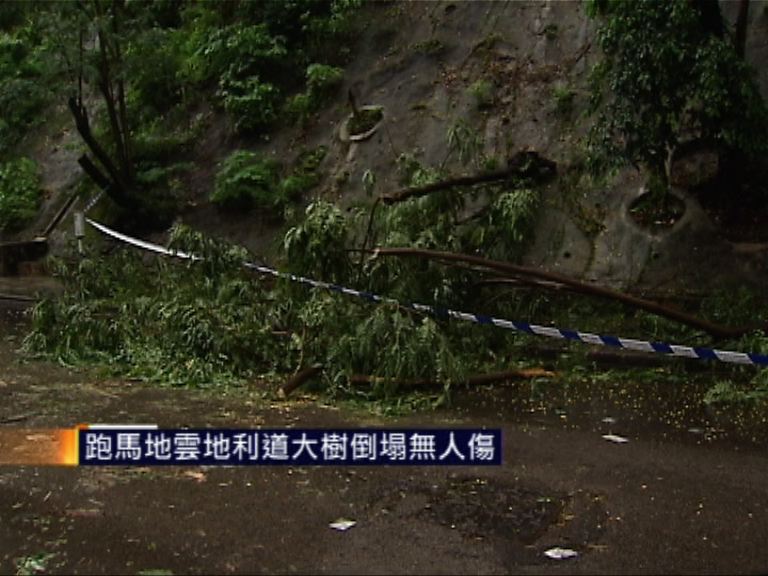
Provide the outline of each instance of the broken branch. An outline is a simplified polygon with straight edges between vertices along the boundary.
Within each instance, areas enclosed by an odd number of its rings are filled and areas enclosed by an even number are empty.
[[[380,196],[380,200],[387,205],[413,198],[421,197],[437,191],[458,187],[462,187],[507,180],[512,177],[539,178],[548,177],[554,174],[556,170],[556,164],[550,160],[542,157],[536,152],[526,151],[516,154],[509,162],[509,166],[503,170],[467,176],[462,176],[413,188],[407,188],[397,192]]]
[[[549,371],[542,368],[532,368],[528,369],[519,369],[472,376],[462,382],[471,386],[488,384],[503,381],[515,379],[552,378],[557,376],[556,372]],[[396,382],[414,388],[429,388],[438,387],[444,385],[440,381],[432,379],[413,379],[409,380],[391,379],[368,375],[358,375],[350,376],[350,383],[357,385],[373,384],[389,382]]]
[[[570,289],[584,294],[612,299],[645,311],[680,323],[702,331],[715,338],[721,339],[736,338],[753,331],[761,330],[768,335],[768,324],[736,327],[721,326],[706,320],[660,304],[607,288],[582,282],[559,274],[526,267],[500,261],[490,260],[482,257],[434,250],[411,248],[377,248],[371,252],[379,256],[409,256],[449,262],[463,262],[518,276],[533,278],[566,286]]]
[[[284,399],[292,392],[314,376],[320,373],[323,369],[323,364],[316,364],[297,373],[286,381],[278,390],[278,397]]]

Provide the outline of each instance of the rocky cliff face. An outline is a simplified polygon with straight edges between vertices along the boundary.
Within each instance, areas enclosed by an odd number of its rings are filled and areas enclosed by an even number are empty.
[[[685,212],[673,226],[655,231],[639,227],[627,212],[646,187],[646,176],[628,168],[605,184],[594,185],[583,176],[581,142],[589,121],[583,115],[589,95],[586,75],[601,55],[594,43],[594,24],[585,16],[583,3],[558,1],[442,2],[385,2],[365,5],[361,19],[361,37],[340,89],[332,103],[306,126],[283,129],[261,146],[263,152],[290,163],[302,149],[324,146],[329,150],[320,168],[326,176],[318,194],[348,206],[367,201],[362,180],[367,170],[376,176],[375,195],[398,189],[397,160],[402,154],[412,155],[424,165],[442,167],[455,176],[472,170],[449,153],[447,130],[461,122],[477,135],[484,155],[501,169],[516,152],[534,150],[557,163],[559,178],[547,185],[535,238],[526,256],[526,263],[609,285],[665,291],[692,287],[705,291],[731,281],[760,284],[768,280],[768,252],[759,245],[737,245],[719,237],[718,229],[685,188],[687,183],[716,168],[717,160],[705,156],[683,158],[679,164],[676,194],[685,202]],[[202,169],[192,183],[202,202],[182,217],[190,224],[260,251],[276,232],[274,225],[257,215],[236,217],[221,215],[201,200],[212,190],[215,161],[237,145],[218,124],[199,145],[197,154],[207,159],[209,169]],[[751,0],[746,58],[758,71],[764,94],[768,97],[768,2]],[[373,105],[383,108],[384,120],[370,137],[354,142],[340,137],[340,128],[349,115],[348,96],[351,90],[358,106]],[[737,2],[721,2],[725,20],[735,22]]]

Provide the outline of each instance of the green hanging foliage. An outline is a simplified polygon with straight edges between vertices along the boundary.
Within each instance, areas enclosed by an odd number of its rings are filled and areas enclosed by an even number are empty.
[[[699,138],[754,157],[768,150],[765,133],[768,128],[768,111],[761,97],[753,72],[727,41],[708,30],[694,4],[685,0],[673,0],[666,2],[609,2],[594,0],[588,3],[588,13],[597,20],[597,41],[603,52],[603,57],[592,72],[593,95],[591,108],[598,118],[589,135],[590,158],[593,168],[602,169],[622,161],[643,164],[662,178],[669,153],[683,138]]]

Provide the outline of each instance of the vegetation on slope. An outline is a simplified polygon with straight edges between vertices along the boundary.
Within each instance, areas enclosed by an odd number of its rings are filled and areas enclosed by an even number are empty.
[[[288,123],[304,122],[329,101],[342,83],[358,2],[353,0],[237,2],[133,2],[92,0],[75,4],[0,4],[0,99],[15,112],[0,123],[0,160],[28,167],[11,152],[48,101],[67,102],[84,143],[81,166],[133,220],[165,225],[174,215],[182,177],[195,166],[183,161],[204,127],[190,120],[193,110],[210,98],[246,145],[223,159],[209,200],[223,209],[259,209],[283,218],[317,185],[324,149],[305,152],[293,166],[280,165],[247,148]],[[62,265],[59,272],[68,288],[62,299],[41,303],[35,310],[27,349],[71,362],[104,362],[118,371],[173,384],[217,385],[321,364],[330,390],[390,396],[416,381],[435,381],[448,390],[474,372],[504,369],[518,360],[521,337],[423,314],[392,304],[375,307],[299,286],[255,278],[241,266],[248,254],[177,227],[171,245],[204,257],[184,264],[123,254]],[[314,200],[285,235],[281,265],[290,271],[410,301],[572,327],[574,317],[590,318],[590,330],[612,333],[630,329],[640,337],[706,343],[697,333],[643,314],[566,299],[559,305],[533,291],[491,292],[478,270],[423,261],[368,256],[374,246],[404,246],[461,252],[516,262],[531,241],[542,181],[521,176],[492,184],[443,190],[385,207],[344,211],[329,202]],[[595,164],[604,167],[624,159],[651,167],[665,190],[669,153],[683,138],[710,139],[735,154],[758,154],[766,111],[747,68],[724,39],[708,33],[687,1],[666,3],[593,3],[594,14],[601,17],[597,40],[607,55],[595,72],[597,122],[590,139]],[[482,172],[495,169],[498,159],[483,157],[478,134],[463,121],[448,129],[448,149],[455,159]],[[447,177],[441,167],[426,166],[404,153],[397,162],[404,187],[424,186]],[[16,185],[3,197],[14,198],[7,226],[21,226],[34,206],[33,178],[27,170],[23,190]],[[497,104],[494,86],[480,79],[469,87],[477,109],[486,111]],[[754,334],[735,344],[758,352],[766,347],[765,337]],[[573,92],[556,93],[559,114],[571,115]],[[758,375],[749,394],[764,394],[767,383]],[[362,186],[371,194],[376,188],[375,174],[367,173]],[[369,388],[357,388],[360,374],[368,378]],[[738,81],[722,82],[723,69]]]

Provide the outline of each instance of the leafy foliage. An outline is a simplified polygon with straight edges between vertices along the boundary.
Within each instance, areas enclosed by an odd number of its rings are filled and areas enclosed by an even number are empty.
[[[331,293],[285,282],[263,286],[239,265],[248,257],[243,251],[212,241],[183,227],[174,229],[172,246],[203,258],[192,262],[143,261],[125,253],[108,260],[86,260],[60,269],[67,291],[61,300],[41,303],[34,312],[32,332],[26,342],[28,350],[55,356],[69,362],[84,361],[107,362],[119,371],[174,384],[199,385],[233,381],[316,362],[322,362],[329,391],[389,397],[409,388],[409,382],[421,379],[442,382],[445,392],[465,378],[467,372],[492,359],[488,333],[476,328],[456,329],[450,323],[390,304],[375,307]],[[304,219],[289,229],[284,238],[285,268],[299,274],[408,299],[443,305],[462,305],[472,300],[471,277],[464,270],[446,269],[438,264],[376,259],[361,264],[352,259],[349,248],[357,245],[364,219],[359,211],[344,211],[329,202],[317,200],[308,205]],[[402,240],[432,247],[465,248],[465,237],[457,220],[462,208],[461,195],[440,194],[393,208],[375,224],[382,239],[395,245]],[[250,152],[237,152],[225,162],[218,183],[235,197],[268,198],[293,177],[315,176],[326,150],[320,149],[301,154],[289,177],[280,181],[278,168]],[[420,165],[412,156],[400,161],[403,177],[412,183],[434,180],[440,172]],[[518,204],[495,191],[488,191],[499,203],[497,219],[511,215]],[[351,385],[357,373],[371,378],[368,386]],[[508,241],[526,240],[520,236]]]
[[[349,224],[346,217],[336,205],[322,201],[317,201],[310,204],[307,208],[304,222],[291,228],[285,235],[284,244],[289,264],[292,270],[332,281],[342,281],[348,278],[351,265],[346,250],[349,233]]]
[[[343,72],[342,68],[316,63],[308,66],[306,71],[307,87],[310,94],[319,99],[326,95],[327,93],[339,84],[343,77]]]
[[[181,31],[153,27],[142,31],[134,40],[128,44],[125,59],[125,66],[131,72],[129,77],[131,89],[128,96],[130,106],[137,115],[155,117],[166,112],[182,101],[183,85],[180,81],[184,60]]]
[[[468,91],[471,94],[475,101],[477,108],[482,110],[492,107],[495,101],[494,88],[493,84],[489,81],[485,79],[480,79],[469,86]]]
[[[481,142],[478,133],[466,124],[466,122],[459,120],[450,126],[447,132],[447,136],[449,149],[449,156],[454,152],[458,153],[459,162],[464,166],[471,161],[479,163],[480,159]]]
[[[269,210],[280,215],[287,202],[296,200],[319,183],[321,178],[319,166],[326,153],[326,147],[320,147],[314,150],[306,151],[299,155],[294,167],[286,177],[281,178],[282,167],[277,161],[265,159],[253,152],[241,150],[231,153],[222,163],[216,178],[215,187],[210,200],[223,208],[234,209],[247,209],[256,207]]]
[[[552,97],[554,106],[554,110],[557,115],[562,118],[568,118],[573,111],[575,94],[573,90],[566,86],[558,86],[553,89]]]
[[[298,0],[290,2],[267,2],[234,4],[234,14],[205,5],[187,8],[185,15],[191,33],[183,48],[188,57],[181,70],[181,77],[195,85],[217,84],[219,97],[226,111],[233,115],[236,129],[243,132],[263,131],[274,124],[283,108],[294,118],[306,119],[310,113],[319,107],[342,78],[342,68],[309,59],[313,57],[328,57],[327,50],[318,50],[319,39],[325,44],[338,40],[343,45],[348,40],[348,19],[360,3],[346,1],[324,2],[307,2]],[[303,73],[307,90],[284,103],[283,94],[301,82]]]
[[[225,208],[240,209],[256,206],[261,208],[274,209],[280,208],[284,200],[281,195],[278,187],[279,179],[279,164],[274,161],[264,159],[255,153],[239,150],[230,154],[222,163],[216,178],[215,187],[211,197],[211,201]]]
[[[339,48],[350,40],[349,19],[360,3],[346,0],[311,2],[239,2],[217,3],[157,2],[104,3],[98,0],[72,4],[40,3],[4,7],[0,19],[0,106],[5,111],[0,119],[0,160],[4,159],[41,113],[55,87],[64,86],[67,96],[80,93],[84,85],[103,91],[108,113],[90,113],[93,133],[99,146],[117,169],[106,168],[115,185],[115,198],[139,210],[146,209],[144,198],[168,190],[168,179],[156,178],[160,166],[143,164],[142,149],[170,142],[155,138],[133,143],[167,117],[188,113],[215,91],[216,101],[232,118],[237,132],[260,133],[273,128],[285,108],[284,95],[305,84],[315,106],[328,96],[341,79],[342,69],[337,67]],[[294,179],[286,184],[287,195],[295,195],[308,184]],[[317,50],[320,40],[334,44],[333,58],[328,50]],[[165,150],[162,155],[173,156],[180,152]]]
[[[302,122],[306,121],[312,113],[321,107],[340,83],[343,77],[343,70],[337,67],[315,63],[308,66],[306,72],[306,78],[307,90],[294,96],[287,101],[285,109],[289,116]]]
[[[488,257],[516,261],[532,238],[533,225],[538,214],[539,195],[533,182],[511,180],[501,184],[479,186],[470,190],[449,190],[433,193],[391,206],[374,220],[373,233],[377,245],[420,248],[451,251],[470,254],[482,254]],[[475,292],[472,287],[473,277],[469,271],[416,260],[374,259],[366,270],[373,289],[386,292],[398,298],[421,301],[441,306],[465,307],[472,303]],[[402,155],[398,162],[401,183],[405,186],[424,186],[445,177],[441,170],[424,166],[412,155]]]
[[[278,117],[278,104],[280,97],[280,92],[275,86],[269,83],[261,82],[258,76],[251,76],[243,80],[222,78],[219,93],[222,97],[225,110],[233,116],[235,123],[235,129],[240,132],[253,132],[269,128]]]
[[[486,247],[489,256],[505,259],[514,260],[522,256],[522,250],[533,236],[535,220],[539,206],[539,195],[535,190],[528,188],[520,188],[501,193],[492,203],[486,219],[488,225],[478,227],[482,235],[479,244]]]
[[[184,127],[180,119],[169,117],[142,123],[141,129],[135,134],[133,142],[134,150],[134,158],[139,166],[146,163],[165,164],[188,156],[192,149],[196,139],[200,134],[201,124]]]
[[[302,152],[297,160],[296,165],[290,174],[283,179],[280,183],[281,192],[284,197],[289,200],[297,200],[305,193],[318,185],[321,179],[320,165],[327,152],[327,147],[321,146],[316,149]]]
[[[302,93],[296,94],[287,100],[285,106],[285,112],[288,117],[303,124],[309,119],[314,110],[314,104],[309,94],[303,91]]]
[[[37,214],[41,200],[41,192],[36,164],[27,157],[1,164],[0,165],[0,231],[13,231],[21,228],[32,220]]]
[[[589,136],[593,166],[604,166],[622,160],[644,164],[663,178],[668,154],[684,136],[702,138],[751,155],[766,150],[765,130],[768,125],[768,113],[762,100],[752,72],[727,43],[706,30],[697,11],[685,0],[667,2],[591,2],[590,14],[600,17],[596,36],[605,56],[593,71],[594,96],[592,107],[599,117]]]
[[[342,335],[337,344],[331,349],[332,357],[337,365],[346,367],[348,374],[371,374],[379,378],[373,381],[373,393],[388,396],[398,391],[399,384],[416,379],[437,379],[448,389],[452,382],[460,382],[465,375],[461,362],[454,354],[446,333],[436,321],[428,317],[414,318],[393,306],[381,306],[371,312],[367,318],[360,322],[349,332]]]
[[[349,135],[361,135],[373,129],[383,118],[383,109],[380,107],[367,107],[352,114],[348,124]]]
[[[88,361],[108,364],[117,371],[177,385],[205,385],[231,383],[320,362],[324,367],[324,382],[329,393],[388,399],[408,391],[415,380],[441,381],[445,395],[471,373],[507,367],[520,353],[522,343],[517,335],[421,314],[392,302],[375,306],[328,291],[287,282],[263,283],[240,266],[248,254],[181,227],[174,230],[172,246],[203,257],[193,262],[141,259],[126,252],[105,260],[84,260],[61,269],[67,290],[61,299],[36,306],[32,332],[25,342],[28,350],[73,362]],[[304,220],[291,228],[284,238],[285,267],[292,272],[395,297],[403,302],[415,301],[564,326],[583,325],[588,317],[590,329],[600,333],[617,333],[616,322],[640,338],[689,342],[696,335],[672,323],[642,313],[628,318],[618,305],[518,290],[511,296],[491,298],[476,285],[480,273],[417,260],[374,257],[360,263],[351,257],[366,217],[317,200],[308,206]],[[393,206],[374,222],[382,244],[398,246],[397,239],[421,241],[422,245],[466,251],[497,251],[499,257],[514,258],[515,249],[528,240],[529,224],[539,197],[531,183],[519,182],[507,188],[488,188],[476,194],[487,201],[485,212],[468,220],[457,194],[437,194]],[[747,385],[724,381],[706,398],[712,402],[761,399],[766,385],[759,376]],[[438,171],[423,167],[411,156],[401,162],[413,180],[440,176]],[[764,336],[752,335],[733,345],[738,349],[766,352]],[[709,316],[743,314],[736,306],[714,302],[706,305]],[[307,153],[302,164],[316,166],[321,153]],[[369,383],[362,385],[357,375],[364,375]],[[496,238],[502,228],[508,238]],[[731,295],[741,303],[743,295]]]
[[[259,284],[251,280],[240,265],[245,256],[242,249],[227,247],[180,227],[172,233],[172,246],[205,256],[203,260],[177,265],[158,260],[148,266],[134,254],[121,254],[109,259],[86,259],[72,265],[59,267],[58,272],[67,289],[63,297],[55,301],[42,301],[33,311],[33,330],[25,341],[25,347],[32,353],[45,352],[67,362],[109,360],[117,370],[175,385],[205,385],[236,381],[267,367],[280,358],[274,347],[278,342],[269,325],[271,317],[268,300]]]
[[[0,121],[0,157],[7,154],[35,121],[41,108],[49,101],[50,93],[45,77],[48,67],[45,56],[45,47],[41,38],[36,33],[32,24],[21,24],[10,31],[0,31],[0,107],[3,111]]]
[[[271,35],[266,24],[249,25],[241,22],[224,27],[212,26],[204,19],[211,16],[202,12],[199,18],[203,18],[200,35],[199,44],[191,55],[187,67],[189,78],[197,82],[206,82],[214,80],[225,83],[244,79],[257,74],[263,74],[267,71],[275,73],[282,60],[287,56],[287,50],[282,39]]]

